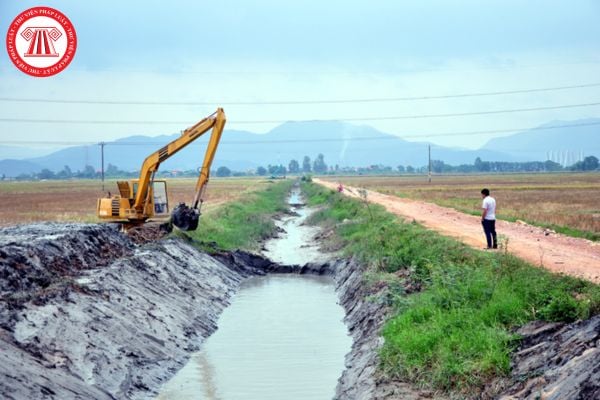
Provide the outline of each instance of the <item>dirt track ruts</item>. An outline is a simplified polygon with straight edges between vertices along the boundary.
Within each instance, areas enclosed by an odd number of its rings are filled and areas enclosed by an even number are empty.
[[[497,231],[504,239],[504,243],[508,243],[507,248],[510,253],[529,262],[534,265],[543,267],[555,273],[561,273],[585,279],[600,284],[600,244],[583,239],[569,237],[526,224],[516,223],[498,220],[496,226]],[[384,206],[389,212],[408,219],[413,219],[424,226],[447,236],[453,237],[472,247],[481,248],[485,245],[485,238],[481,226],[480,217],[465,214],[450,208],[443,207],[430,203],[387,195],[373,191],[367,190],[367,197],[368,201]],[[344,186],[343,193],[351,197],[360,197],[357,187]],[[339,184],[314,178],[316,183],[335,190]]]

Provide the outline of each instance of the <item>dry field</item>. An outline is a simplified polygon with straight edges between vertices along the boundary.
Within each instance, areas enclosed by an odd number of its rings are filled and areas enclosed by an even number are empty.
[[[426,176],[372,177],[332,177],[327,180],[365,188],[387,194],[430,202],[471,214],[480,214],[481,199],[480,192],[483,187],[488,187],[498,203],[497,218],[511,221],[522,220],[536,225],[565,227],[564,233],[569,233],[568,229],[591,233],[592,237],[600,234],[600,173],[589,173],[587,174],[521,174],[454,176],[432,176],[432,182],[428,184]]]
[[[101,182],[97,180],[71,180],[67,181],[19,182],[0,182],[0,226],[3,226],[40,221],[83,222],[99,222],[95,216],[97,198],[106,195],[102,190]],[[244,178],[229,178],[225,179],[211,178],[207,190],[206,201],[203,207],[203,211],[209,211],[221,204],[238,198],[247,193],[264,187],[267,183],[266,179]],[[180,202],[190,203],[192,199],[196,181],[195,177],[187,179],[168,179],[169,201],[171,209]],[[114,194],[117,190],[116,181],[105,181],[105,190],[110,191]]]

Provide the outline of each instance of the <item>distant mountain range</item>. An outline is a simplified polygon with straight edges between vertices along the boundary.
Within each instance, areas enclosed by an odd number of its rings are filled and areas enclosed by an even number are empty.
[[[18,146],[6,146],[0,145],[0,160],[9,159],[17,159],[19,160],[43,156],[60,149],[58,147],[50,148],[46,147],[40,148],[33,148]]]
[[[512,155],[517,158],[530,161],[543,161],[548,158],[558,162],[562,161],[571,162],[573,158],[577,158],[581,155],[587,156],[591,155],[600,156],[600,119],[584,119],[575,121],[553,121],[530,130],[504,137],[491,139],[482,149],[492,150]],[[549,130],[548,127],[556,127]]]
[[[314,159],[318,153],[324,154],[327,165],[352,166],[365,166],[376,164],[394,166],[403,165],[422,166],[427,164],[427,142],[410,142],[367,126],[361,126],[340,122],[314,122],[287,122],[264,134],[235,130],[225,130],[213,166],[226,166],[233,170],[246,170],[270,164],[287,164],[292,158],[301,162],[305,154]],[[479,150],[473,150],[431,145],[433,159],[441,160],[450,165],[472,164],[477,157],[487,161],[543,161],[549,158],[559,162],[575,160],[582,154],[600,156],[600,118],[566,122],[553,122],[530,130],[491,140]],[[9,176],[37,172],[45,167],[56,172],[68,165],[73,171],[83,170],[86,164],[100,169],[100,147],[96,145],[65,148],[44,156],[17,160],[8,158],[0,159],[0,173]],[[110,163],[123,170],[138,170],[145,157],[179,135],[173,135],[156,137],[132,136],[108,143],[105,147],[105,168]],[[161,165],[161,170],[183,170],[196,169],[202,161],[209,134],[195,142]],[[0,154],[6,154],[7,148],[0,148]],[[560,126],[560,128],[545,129],[547,126]],[[20,153],[28,150],[20,148]]]

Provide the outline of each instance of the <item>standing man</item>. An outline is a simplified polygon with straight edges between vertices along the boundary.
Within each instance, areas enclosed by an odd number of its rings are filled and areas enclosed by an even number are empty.
[[[496,218],[495,214],[496,208],[496,202],[494,198],[490,196],[490,192],[487,188],[483,188],[481,192],[483,200],[482,207],[482,223],[487,242],[487,249],[497,249],[497,237],[495,227]]]

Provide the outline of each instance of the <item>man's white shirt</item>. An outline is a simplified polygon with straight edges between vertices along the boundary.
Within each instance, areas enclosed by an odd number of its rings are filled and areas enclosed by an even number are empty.
[[[496,218],[495,214],[496,206],[496,202],[494,198],[488,195],[483,199],[482,208],[483,209],[487,210],[486,214],[484,219],[489,220],[495,220]]]

